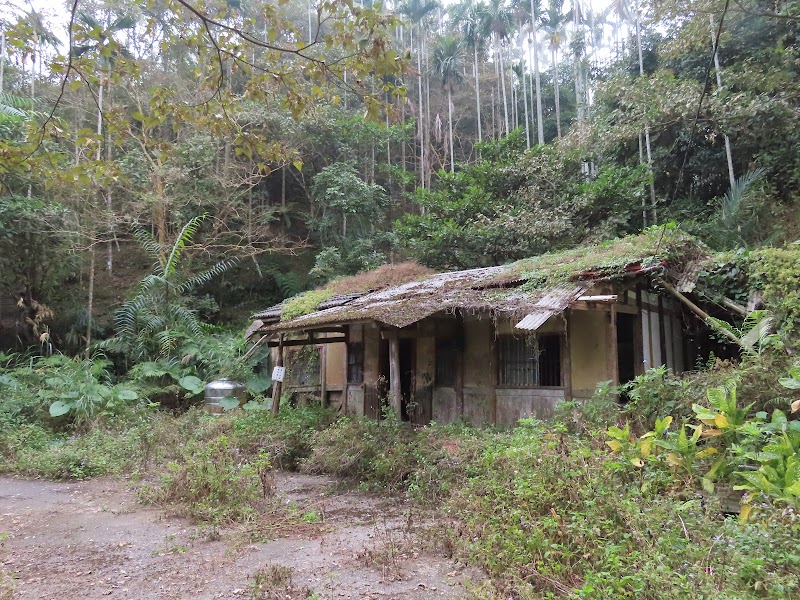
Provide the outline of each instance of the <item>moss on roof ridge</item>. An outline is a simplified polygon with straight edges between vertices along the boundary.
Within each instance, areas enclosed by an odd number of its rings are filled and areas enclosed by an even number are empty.
[[[354,275],[335,279],[313,290],[301,293],[285,301],[281,310],[280,321],[285,322],[314,312],[319,309],[319,305],[336,296],[354,293],[366,293],[390,288],[414,281],[423,281],[436,274],[435,271],[411,261],[406,261],[398,264],[385,264],[371,270]]]
[[[583,273],[599,273],[611,276],[623,273],[625,268],[633,264],[641,263],[645,266],[663,261],[671,262],[697,258],[708,255],[709,251],[701,241],[670,224],[648,228],[644,232],[588,246],[582,246],[519,260],[506,266],[501,274],[497,275],[497,282],[519,280],[524,280],[523,288],[550,286],[568,282]]]

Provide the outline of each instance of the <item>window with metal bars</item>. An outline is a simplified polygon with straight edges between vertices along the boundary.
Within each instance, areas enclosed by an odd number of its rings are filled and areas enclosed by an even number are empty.
[[[349,343],[347,346],[347,382],[350,384],[358,384],[363,383],[364,348],[362,343]]]
[[[560,335],[541,335],[524,337],[512,336],[500,336],[497,340],[498,368],[498,385],[508,387],[530,387],[549,386],[556,387],[561,386]]]
[[[454,340],[447,339],[437,340],[435,358],[436,362],[435,385],[441,387],[455,387],[456,371],[458,356],[457,346]]]

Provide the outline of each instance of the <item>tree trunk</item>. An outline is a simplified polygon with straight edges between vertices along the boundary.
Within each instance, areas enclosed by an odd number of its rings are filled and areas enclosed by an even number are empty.
[[[423,87],[422,64],[422,45],[420,40],[421,36],[418,29],[418,48],[417,58],[418,100],[417,117],[418,133],[420,148],[420,158],[419,162],[420,172],[420,187],[425,190],[425,140],[423,110]]]
[[[90,232],[90,261],[88,285],[87,304],[87,318],[86,341],[86,356],[89,357],[89,353],[92,340],[92,330],[93,312],[94,292],[95,270],[95,261],[94,238],[93,232]]]
[[[453,131],[452,110],[453,108],[451,94],[452,94],[450,85],[447,89],[448,103],[448,114],[449,136],[450,162],[450,172],[453,173],[454,171],[454,148]]]
[[[561,138],[561,124],[560,99],[558,73],[558,67],[557,50],[552,47],[553,71],[553,79],[555,102],[556,120],[557,138]]]
[[[478,142],[482,141],[481,109],[480,96],[479,71],[477,41],[475,39],[474,48],[474,71],[476,95],[477,122]]]
[[[524,106],[525,127],[527,148],[530,149],[531,145],[530,125],[528,108],[527,85],[525,73],[526,69],[524,59],[521,63],[522,77],[522,83]]]
[[[498,44],[499,63],[501,87],[502,87],[502,96],[504,115],[505,135],[509,135],[510,131],[509,124],[508,103],[507,99],[505,75],[505,67],[502,48],[502,44]]]
[[[721,89],[723,85],[721,76],[718,49],[716,46],[716,28],[713,14],[709,14],[709,19],[711,31],[711,35],[712,47],[716,77],[718,89]],[[731,189],[735,186],[736,182],[732,159],[732,151],[729,136],[725,132],[724,140],[729,178]]]
[[[651,203],[651,224],[657,224],[656,196],[654,184],[654,173],[651,148],[649,126],[645,120],[644,132],[645,136],[645,145],[648,169],[650,177],[650,184],[649,184]],[[635,5],[635,28],[637,44],[639,67],[640,77],[644,76],[641,40],[639,6],[637,1]]]
[[[0,34],[0,94],[2,94],[4,89],[4,73],[5,65],[6,43],[6,38],[5,33],[3,30]]]

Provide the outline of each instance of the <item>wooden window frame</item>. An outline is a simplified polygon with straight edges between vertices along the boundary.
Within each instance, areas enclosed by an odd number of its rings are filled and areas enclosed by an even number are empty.
[[[434,387],[455,388],[458,375],[458,369],[459,351],[458,346],[455,340],[448,338],[437,338],[435,344]],[[448,365],[443,364],[445,360],[451,364]]]

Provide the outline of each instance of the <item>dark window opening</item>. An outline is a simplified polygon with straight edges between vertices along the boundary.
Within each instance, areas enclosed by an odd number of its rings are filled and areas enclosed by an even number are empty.
[[[538,345],[539,355],[538,359],[539,367],[539,381],[538,385],[557,387],[562,385],[561,370],[561,336],[557,335],[543,335],[538,337]]]
[[[347,382],[350,384],[358,384],[363,383],[364,373],[363,374],[364,352],[363,343],[351,343],[347,345]]]
[[[437,340],[435,358],[436,362],[435,385],[439,387],[454,387],[456,378],[456,369],[458,357],[457,346],[453,340]]]
[[[509,336],[500,336],[497,341],[498,357],[498,385],[510,387],[532,387],[543,386],[558,387],[562,385],[561,378],[561,343],[559,334],[523,337]]]

